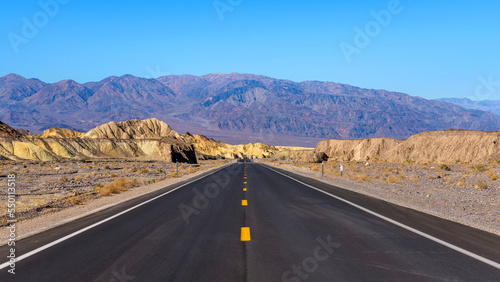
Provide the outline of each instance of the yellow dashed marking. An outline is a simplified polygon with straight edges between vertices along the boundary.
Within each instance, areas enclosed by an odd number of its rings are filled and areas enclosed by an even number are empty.
[[[244,178],[245,179],[247,179],[246,175]]]
[[[249,241],[251,240],[250,233],[250,228],[248,227],[242,227],[241,230],[241,241]]]
[[[243,191],[247,191],[247,188],[243,188]]]
[[[247,200],[242,200],[242,206],[247,206],[248,204]]]
[[[244,182],[244,184],[247,184],[247,182]]]

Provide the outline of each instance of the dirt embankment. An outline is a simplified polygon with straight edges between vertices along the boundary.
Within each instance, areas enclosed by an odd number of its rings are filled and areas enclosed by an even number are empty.
[[[375,138],[352,140],[340,140],[332,139],[320,141],[315,148],[315,153],[325,153],[329,159],[340,161],[364,161],[376,159],[399,163],[406,162],[435,163],[454,162],[479,163],[497,160],[500,159],[500,132],[489,132],[462,130],[447,130],[445,131],[439,131],[425,132],[414,135],[405,140],[398,140],[391,138]]]

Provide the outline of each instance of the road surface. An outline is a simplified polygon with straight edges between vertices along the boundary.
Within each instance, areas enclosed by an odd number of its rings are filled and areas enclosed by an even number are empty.
[[[494,235],[322,183],[318,181],[256,163],[236,163],[194,180],[181,183],[19,241],[16,245],[16,255],[23,258],[16,263],[15,275],[8,273],[9,266],[1,265],[0,281],[260,281],[499,281],[500,238]],[[5,262],[10,248],[4,245],[0,250]],[[325,194],[319,190],[330,192],[333,196]]]

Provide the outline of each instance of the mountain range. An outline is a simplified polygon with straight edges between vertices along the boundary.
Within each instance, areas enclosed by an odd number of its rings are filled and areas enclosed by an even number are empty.
[[[493,113],[497,115],[500,115],[500,100],[480,100],[482,101],[471,100],[467,98],[442,98],[438,100],[461,106],[462,107],[468,109],[470,109],[486,111]]]
[[[157,117],[171,125],[174,130],[195,132],[233,144],[237,143],[262,142],[268,144],[313,147],[318,141],[328,138],[347,139],[377,137],[407,138],[419,132],[445,129],[500,130],[500,116],[480,110],[470,109],[439,100],[428,100],[397,92],[361,88],[339,83],[314,81],[297,82],[250,74],[231,73],[227,74],[210,74],[201,76],[185,75],[172,75],[149,79],[128,75],[109,77],[97,82],[79,83],[72,80],[65,80],[54,83],[46,83],[36,79],[27,79],[13,73],[0,78],[0,120],[16,128],[27,129],[37,134],[48,128],[57,127],[85,131],[107,122]]]

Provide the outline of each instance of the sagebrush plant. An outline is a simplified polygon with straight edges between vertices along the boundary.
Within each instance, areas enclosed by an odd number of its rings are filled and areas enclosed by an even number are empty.
[[[82,204],[82,199],[80,197],[76,196],[70,198],[71,203],[75,204],[73,205],[78,205]]]
[[[387,179],[387,183],[396,183],[400,181],[396,178],[392,176],[389,176]]]
[[[460,178],[457,184],[457,185],[462,187],[466,186],[466,182],[464,178]]]
[[[495,175],[491,176],[489,180],[492,181],[498,180],[499,178],[499,176],[498,175]]]
[[[451,168],[445,164],[441,164],[439,168],[446,171],[451,171]]]
[[[476,164],[473,168],[474,171],[479,172],[483,172],[489,170],[485,165],[479,164],[477,166]]]
[[[94,189],[102,196],[107,196],[111,194],[116,194],[127,190],[135,185],[136,181],[134,180],[130,180],[126,178],[122,177],[116,179],[112,182],[108,183],[103,186],[99,187],[95,186]]]
[[[358,180],[361,181],[369,181],[371,180],[369,176],[366,174],[358,174],[357,177]]]
[[[483,181],[479,181],[476,185],[475,188],[478,189],[487,189],[488,187],[487,183]]]
[[[68,178],[66,177],[62,177],[58,180],[61,182],[67,182],[68,180]]]

